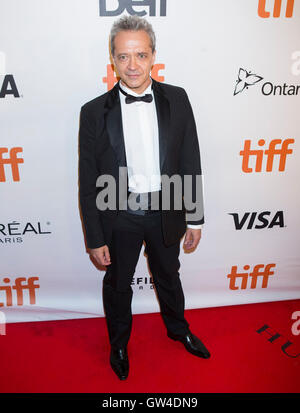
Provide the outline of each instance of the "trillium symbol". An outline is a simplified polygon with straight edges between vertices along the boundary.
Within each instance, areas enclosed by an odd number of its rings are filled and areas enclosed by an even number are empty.
[[[251,73],[250,71],[248,72],[244,69],[240,68],[239,70],[238,77],[234,92],[234,96],[243,91],[244,89],[257,83],[263,79],[263,77]]]

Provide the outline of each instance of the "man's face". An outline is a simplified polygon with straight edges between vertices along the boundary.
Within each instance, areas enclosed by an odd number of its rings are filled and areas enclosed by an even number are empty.
[[[137,93],[142,93],[149,85],[151,81],[150,78],[150,72],[155,60],[155,52],[152,54],[151,41],[149,36],[143,29],[138,31],[121,31],[117,33],[114,42],[115,49],[113,59],[116,70],[125,86]]]

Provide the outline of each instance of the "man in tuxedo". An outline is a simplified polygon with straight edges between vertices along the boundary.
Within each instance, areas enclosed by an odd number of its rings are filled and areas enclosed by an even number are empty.
[[[195,250],[201,237],[201,227],[204,222],[199,144],[192,109],[184,89],[158,82],[151,78],[150,73],[155,60],[155,35],[151,25],[144,19],[137,16],[124,16],[115,22],[111,30],[110,39],[111,53],[115,68],[120,80],[112,90],[84,104],[81,109],[79,139],[79,186],[80,203],[88,248],[91,256],[98,264],[106,266],[106,272],[103,281],[103,301],[111,347],[110,358],[111,367],[121,380],[126,379],[130,370],[127,349],[132,323],[131,303],[132,297],[131,283],[142,246],[145,240],[145,250],[167,332],[168,337],[183,343],[187,351],[199,357],[208,358],[210,354],[202,342],[190,331],[188,323],[184,317],[184,296],[179,276],[179,257],[181,237],[185,234],[184,247],[188,250]],[[170,185],[169,198],[166,203],[163,177],[179,177],[183,187],[181,194]],[[109,197],[113,195],[116,202],[105,208],[102,190]],[[123,167],[126,172],[126,187],[123,191],[120,171]],[[103,185],[102,178],[108,176],[113,179],[114,185]],[[184,198],[192,200],[192,207],[188,209]],[[190,176],[189,185],[183,179]]]

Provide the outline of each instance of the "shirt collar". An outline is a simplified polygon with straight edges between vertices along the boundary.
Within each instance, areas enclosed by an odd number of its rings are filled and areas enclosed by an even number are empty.
[[[152,94],[152,80],[151,78],[151,82],[145,91],[141,94],[139,94],[135,92],[128,88],[119,81],[119,85],[121,89],[125,91],[127,93],[131,95],[136,97],[141,96],[143,96],[147,94]],[[124,98],[125,98],[125,96],[121,94]]]

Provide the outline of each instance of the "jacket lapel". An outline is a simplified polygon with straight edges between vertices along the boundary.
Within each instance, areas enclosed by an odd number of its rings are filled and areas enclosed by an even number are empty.
[[[119,166],[127,167],[126,156],[124,139],[122,121],[121,108],[118,87],[117,83],[114,88],[109,92],[108,97],[105,108],[106,108],[106,129],[109,137],[110,143],[114,150],[116,154],[117,159]]]
[[[153,91],[155,102],[157,115],[159,134],[159,144],[160,166],[160,170],[163,174],[163,169],[166,157],[167,151],[167,146],[169,133],[170,115],[170,109],[169,102],[165,95],[159,82],[152,79],[153,85]]]

